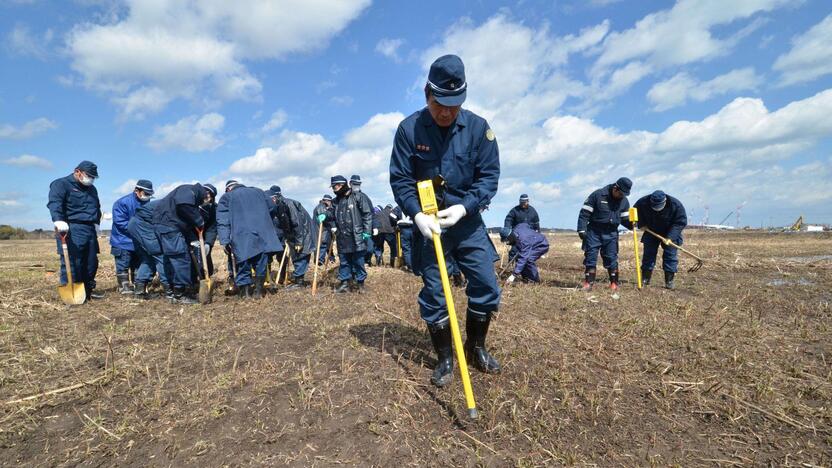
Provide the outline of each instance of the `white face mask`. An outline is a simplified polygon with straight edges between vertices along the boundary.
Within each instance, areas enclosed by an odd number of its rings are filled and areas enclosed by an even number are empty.
[[[79,181],[82,185],[87,186],[92,186],[94,182],[94,178],[90,177],[87,175],[82,173],[79,178]]]
[[[152,196],[148,195],[141,195],[143,196],[139,196],[138,199],[143,202],[147,202],[147,201],[151,200]]]

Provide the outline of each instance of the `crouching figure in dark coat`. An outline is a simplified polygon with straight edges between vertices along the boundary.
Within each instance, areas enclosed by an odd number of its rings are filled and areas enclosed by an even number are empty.
[[[271,198],[275,204],[279,226],[288,245],[294,268],[293,273],[293,283],[286,290],[303,288],[309,285],[305,282],[305,275],[308,269],[311,255],[315,248],[315,235],[311,216],[301,203],[295,200],[284,197],[281,192],[271,191]]]
[[[279,241],[272,222],[268,195],[260,189],[244,186],[231,179],[226,185],[226,192],[220,199],[217,209],[217,224],[219,241],[229,256],[233,251],[237,264],[237,274],[235,281],[241,298],[251,297],[262,298],[269,254],[280,250]],[[251,274],[252,267],[256,273],[253,283]]]
[[[506,285],[512,284],[518,275],[521,277],[522,281],[527,282],[540,283],[540,278],[536,262],[549,251],[549,243],[544,235],[535,231],[526,223],[520,223],[512,229],[508,229],[504,228],[501,232],[501,236],[502,240],[517,249],[516,261],[513,272],[506,281]]]
[[[683,241],[682,232],[687,224],[687,220],[685,208],[677,198],[667,195],[661,189],[639,199],[634,205],[638,212],[638,227],[645,227],[678,245],[682,245]],[[665,245],[657,237],[645,232],[641,239],[644,247],[641,267],[643,284],[649,286],[655,265],[659,246],[663,248],[662,264],[665,280],[665,286],[669,289],[674,289],[674,279],[678,264],[678,249],[669,245]],[[624,225],[632,230],[632,222],[628,221]]]

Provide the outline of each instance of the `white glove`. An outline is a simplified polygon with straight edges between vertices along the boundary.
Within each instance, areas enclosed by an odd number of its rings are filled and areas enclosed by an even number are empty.
[[[338,227],[335,227],[331,228],[331,233],[334,234],[336,233],[338,229],[336,228]]]
[[[200,243],[197,239],[197,241],[192,241],[190,244],[191,246],[195,248],[199,248],[200,247]]]
[[[60,232],[67,232],[69,231],[69,227],[67,223],[63,221],[56,221],[53,223],[56,229]]]
[[[379,232],[380,231],[376,228],[372,229],[372,234],[373,236],[377,236]]]
[[[511,274],[505,281],[506,285],[509,285],[513,283],[516,278],[515,275]]]
[[[421,212],[415,215],[413,219],[419,230],[425,238],[432,238],[433,233],[440,234],[441,230],[440,226],[435,217],[426,214]]]
[[[398,219],[396,215],[391,212],[389,215],[390,217],[394,219]]]
[[[461,203],[450,207],[437,213],[437,217],[439,218],[439,224],[441,228],[449,228],[453,226],[463,218],[467,214],[465,207]]]

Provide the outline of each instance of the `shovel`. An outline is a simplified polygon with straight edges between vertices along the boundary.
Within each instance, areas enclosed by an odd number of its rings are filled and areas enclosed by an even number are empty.
[[[200,249],[204,278],[200,280],[198,296],[199,302],[202,304],[208,304],[212,302],[211,289],[212,285],[208,271],[207,262],[207,258],[203,236],[203,230],[197,227],[197,232],[199,239]]]
[[[238,290],[236,285],[237,267],[236,258],[232,250],[230,254],[232,269],[233,276],[230,280],[230,285],[225,291],[226,296],[232,296],[237,294]]]
[[[85,285],[82,283],[74,283],[72,277],[71,262],[66,241],[67,234],[56,231],[60,238],[66,271],[67,277],[67,284],[62,286],[58,286],[58,292],[61,299],[66,305],[79,305],[84,304],[86,297]]]
[[[320,254],[320,250],[322,237],[323,227],[323,223],[319,223],[317,242],[315,250],[315,254],[313,259],[314,265],[314,272],[313,277],[312,288],[311,292],[313,296],[315,295],[317,290],[318,268],[318,261]]]
[[[701,258],[687,250],[676,244],[669,239],[657,234],[648,228],[644,227],[641,229],[652,235],[658,239],[664,244],[675,248],[695,259],[696,263],[687,271],[692,272],[698,271],[702,267],[704,262]]]
[[[286,259],[288,255],[289,247],[288,240],[284,246],[284,250],[281,259],[277,273],[277,278],[275,282],[275,288],[280,282],[280,277],[283,271],[284,266]],[[287,270],[286,276],[288,276],[288,268]],[[285,279],[284,284],[285,286]]]
[[[394,266],[397,268],[401,268],[404,264],[403,251],[402,253],[401,238],[400,231],[397,227],[396,233],[397,247],[397,255],[394,262]]]

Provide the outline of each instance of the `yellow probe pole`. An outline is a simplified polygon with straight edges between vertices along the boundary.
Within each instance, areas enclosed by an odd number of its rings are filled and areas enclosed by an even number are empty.
[[[634,207],[629,208],[629,219],[633,226],[634,247],[635,255],[635,261],[637,277],[637,285],[638,289],[642,289],[642,277],[640,265],[637,231],[638,229],[638,210]]]
[[[452,336],[460,370],[469,418],[477,420],[478,414],[474,398],[463,347],[448,275],[440,234],[433,233],[434,246],[447,306]],[[435,217],[438,209],[432,180],[417,182],[417,186],[423,214]]]

